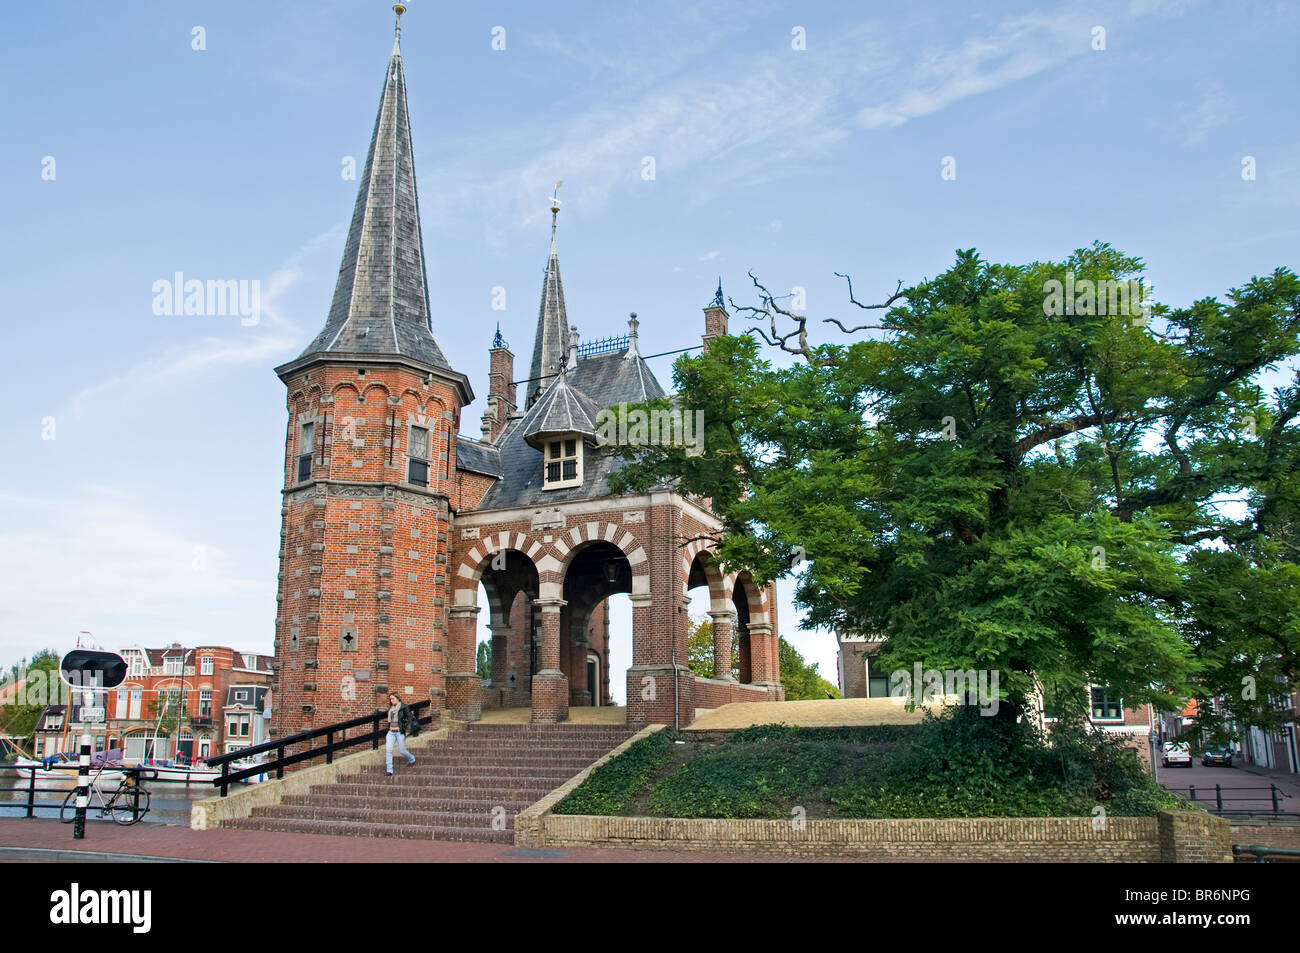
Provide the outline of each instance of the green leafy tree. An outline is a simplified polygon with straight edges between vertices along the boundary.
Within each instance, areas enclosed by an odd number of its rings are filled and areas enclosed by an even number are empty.
[[[693,620],[688,635],[688,645],[689,665],[694,675],[704,678],[715,678],[714,635],[712,621],[707,618]],[[734,639],[732,649],[732,677],[739,675],[739,657]]]
[[[847,291],[865,321],[826,320],[851,336],[820,345],[811,339],[808,316],[794,313],[755,279],[759,304],[733,310],[755,321],[754,333],[719,338],[702,355],[679,358],[674,373],[678,404],[705,412],[704,454],[669,446],[621,447],[635,461],[611,477],[614,490],[641,489],[672,479],[685,492],[709,498],[724,527],[719,553],[725,568],[747,568],[762,582],[801,568],[795,603],[808,611],[805,624],[877,632],[886,639],[881,659],[888,667],[999,670],[1007,718],[1039,687],[1084,705],[1086,681],[1105,683],[1127,700],[1172,708],[1222,657],[1187,640],[1188,617],[1198,615],[1228,643],[1241,639],[1203,601],[1223,589],[1188,552],[1218,545],[1238,555],[1240,572],[1255,573],[1280,558],[1267,543],[1295,524],[1300,386],[1263,390],[1264,371],[1296,357],[1300,324],[1300,280],[1285,268],[1184,308],[1154,304],[1145,315],[1098,283],[1139,281],[1144,263],[1099,242],[1061,261],[1002,266],[960,250],[951,269],[869,306]],[[1079,290],[1085,280],[1105,293],[1074,297],[1062,308],[1054,283]],[[1240,499],[1247,513],[1235,519],[1220,503]]]
[[[50,693],[59,683],[58,670],[61,656],[52,649],[41,649],[29,659],[24,658],[10,667],[0,687],[14,685],[19,680],[33,673],[40,673],[38,677],[46,679],[46,695],[48,703],[55,703],[57,699],[48,697]],[[33,742],[35,728],[44,706],[40,704],[23,705],[15,703],[0,707],[0,733],[19,738],[29,750]]]
[[[785,694],[786,700],[803,700],[833,698],[841,697],[837,687],[822,678],[817,665],[807,663],[801,655],[784,637],[779,637],[779,656],[780,678]]]
[[[477,648],[476,663],[476,670],[480,679],[487,680],[491,678],[492,664],[492,653],[490,639],[478,644]]]

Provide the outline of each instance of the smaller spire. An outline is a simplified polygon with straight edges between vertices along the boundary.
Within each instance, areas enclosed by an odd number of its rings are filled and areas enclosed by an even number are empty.
[[[498,321],[496,325],[496,331],[493,340],[492,345],[494,349],[506,348],[510,347],[502,335]]]
[[[725,308],[725,302],[722,290],[720,275],[719,277],[717,289],[713,300],[710,306]]]
[[[407,8],[401,3],[396,3],[393,8],[396,14],[395,34],[393,50],[393,55],[400,55],[399,43],[400,39],[401,23],[401,17]]]

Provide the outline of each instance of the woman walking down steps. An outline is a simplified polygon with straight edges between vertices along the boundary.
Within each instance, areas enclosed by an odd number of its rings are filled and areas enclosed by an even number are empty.
[[[407,750],[405,742],[407,733],[414,734],[418,732],[418,723],[414,714],[395,692],[388,695],[389,702],[388,717],[388,732],[386,736],[386,773],[390,776],[394,774],[393,755],[395,743],[399,752],[407,758],[410,765],[416,764],[416,758]]]

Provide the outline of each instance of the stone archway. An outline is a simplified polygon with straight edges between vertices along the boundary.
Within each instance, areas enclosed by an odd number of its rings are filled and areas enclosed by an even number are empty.
[[[608,611],[606,603],[611,595],[631,593],[633,576],[630,562],[622,550],[606,540],[586,541],[571,552],[565,566],[562,595],[565,603],[560,612],[561,642],[561,670],[568,680],[570,705],[580,707],[608,704],[609,650],[607,631],[596,633],[589,625],[593,616]],[[598,661],[597,672],[603,677],[595,685],[589,681],[587,660],[594,652]]]
[[[459,720],[473,721],[481,718],[485,691],[477,669],[478,586],[482,586],[487,596],[492,644],[492,669],[487,690],[492,708],[518,704],[527,695],[531,669],[521,674],[517,657],[511,670],[511,628],[518,625],[524,634],[532,630],[531,608],[540,593],[540,574],[535,559],[543,548],[520,534],[503,534],[479,542],[457,566],[453,603],[448,612],[445,686],[447,710]],[[522,617],[516,618],[520,606],[525,607]]]

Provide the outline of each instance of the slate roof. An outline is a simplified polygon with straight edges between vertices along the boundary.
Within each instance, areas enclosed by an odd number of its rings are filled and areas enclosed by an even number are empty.
[[[556,374],[564,361],[568,345],[569,327],[557,252],[555,216],[553,212],[552,234],[547,266],[545,271],[532,359],[523,407],[528,408],[550,383],[550,375]]]
[[[523,438],[532,445],[540,448],[548,435],[574,433],[595,437],[596,419],[601,409],[592,399],[569,385],[567,373],[561,373],[543,393],[525,416],[521,424]]]
[[[225,708],[238,706],[251,708],[255,710],[262,710],[264,706],[263,701],[268,690],[266,686],[233,685],[228,688]],[[247,699],[243,701],[236,701],[235,691],[250,693]]]
[[[452,369],[432,335],[426,264],[422,240],[404,71],[400,50],[395,42],[386,72],[384,88],[358,193],[332,302],[325,326],[297,360],[316,354],[377,355],[401,355],[438,369]]]
[[[622,459],[588,445],[584,451],[582,486],[555,490],[543,490],[543,454],[524,439],[528,415],[510,423],[495,444],[500,467],[500,479],[488,492],[477,509],[484,510],[534,506],[550,506],[566,502],[596,498],[608,495],[606,477],[624,464]],[[624,349],[578,359],[575,368],[544,383],[549,384],[536,406],[545,407],[550,390],[561,386],[579,394],[585,405],[598,410],[625,402],[634,403],[665,396],[665,392],[644,360],[632,346]],[[595,414],[588,408],[588,413],[594,422]]]
[[[499,448],[460,435],[456,444],[456,469],[497,477],[502,476]]]

